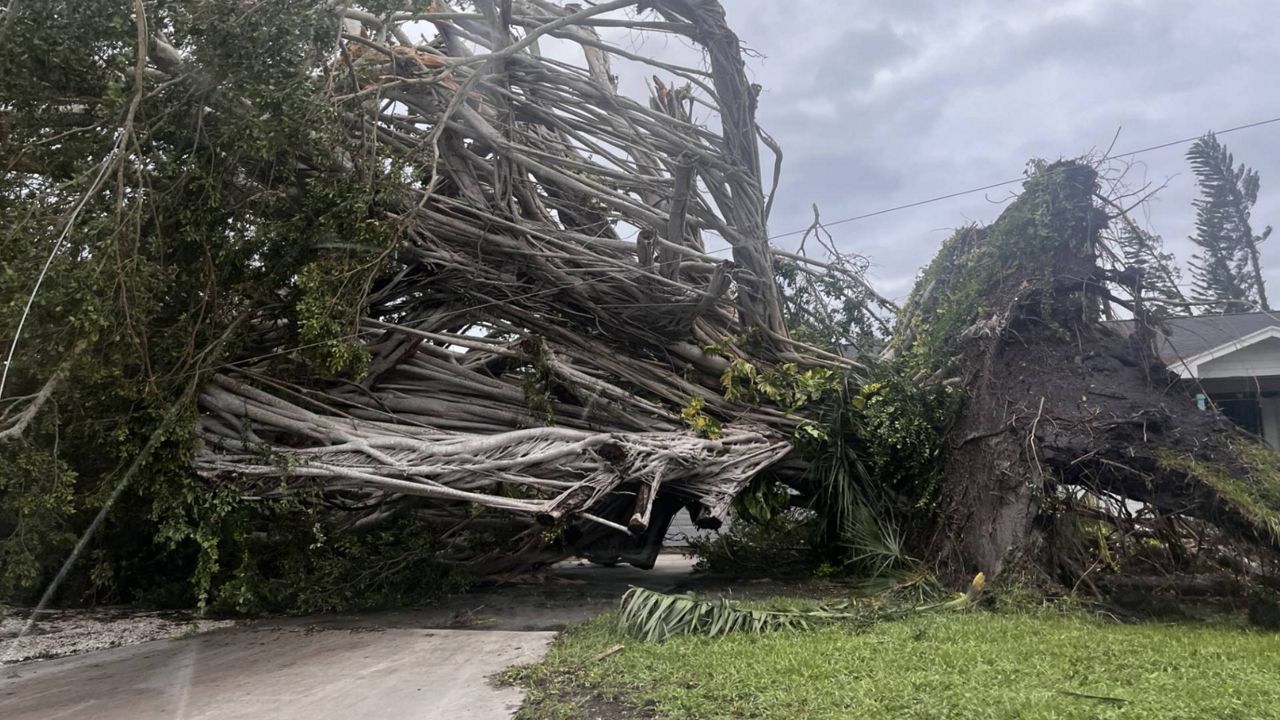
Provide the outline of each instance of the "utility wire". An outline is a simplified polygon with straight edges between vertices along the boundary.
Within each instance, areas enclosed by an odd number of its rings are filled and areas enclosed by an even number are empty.
[[[226,362],[206,369],[185,372],[173,377],[184,377],[202,372],[227,369],[337,341],[354,340],[369,334],[385,332],[383,328],[360,330],[349,334],[321,341],[287,347],[252,357]],[[822,223],[825,228],[928,204],[948,199],[1025,181],[1025,177],[1018,178],[951,193],[830,222]],[[585,283],[587,281],[578,281],[573,283],[537,290],[501,300],[492,301],[468,308],[472,310],[568,289]],[[1202,136],[1197,136],[1175,140],[1122,153],[1106,155],[1103,160],[1128,157],[1194,141]],[[1214,132],[1220,135],[1280,122],[1280,117],[1275,117]],[[808,232],[807,228],[770,236],[770,240]],[[707,252],[713,254],[732,250],[730,246]]]
[[[920,200],[829,222],[821,223],[825,228],[857,221],[975,193],[1024,182],[1026,178],[1020,177]],[[1125,158],[1195,141],[1203,135],[1192,136],[1121,153],[1104,156],[1103,160]],[[1216,136],[1280,122],[1280,116],[1253,122],[1214,132]],[[770,240],[797,235],[807,232],[810,228],[806,228],[769,236]]]
[[[1021,177],[933,197],[829,222],[822,223],[823,227],[830,227],[929,204],[953,198],[1023,182],[1027,179]],[[323,341],[285,348],[261,355],[230,362],[215,367],[214,370],[229,368],[335,341],[353,340],[367,334],[384,331],[382,328],[358,331],[348,335]],[[1203,135],[1196,135],[1120,153],[1105,155],[1102,160],[1125,158],[1196,141]],[[470,308],[469,310],[555,292],[577,286],[586,281],[578,282],[535,291],[499,301],[494,301]],[[1280,123],[1279,116],[1212,132],[1216,135],[1222,135],[1272,124]],[[807,233],[809,228],[769,236],[770,240]],[[732,246],[707,252],[711,254],[730,251]]]

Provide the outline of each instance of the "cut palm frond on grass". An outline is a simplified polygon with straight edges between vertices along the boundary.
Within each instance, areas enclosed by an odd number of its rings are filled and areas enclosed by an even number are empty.
[[[645,642],[661,642],[672,636],[694,634],[714,637],[743,631],[759,634],[784,630],[807,630],[818,624],[841,622],[867,626],[883,621],[901,618],[911,614],[944,610],[961,610],[973,607],[984,586],[985,576],[980,572],[973,580],[967,592],[954,594],[950,599],[927,605],[884,604],[879,602],[848,601],[811,610],[769,610],[745,608],[736,602],[724,597],[708,600],[699,599],[690,594],[666,594],[635,586],[630,587],[621,600],[618,623],[622,631]]]
[[[633,586],[623,596],[620,608],[619,625],[622,630],[646,642],[660,642],[673,635],[690,634],[717,636],[734,632],[747,631],[757,634],[782,630],[800,630],[809,628],[809,620],[818,617],[818,613],[747,609],[724,597],[713,600],[700,600],[688,594],[671,595]]]
[[[929,568],[918,562],[901,568],[893,569],[877,575],[853,580],[850,588],[854,598],[876,598],[882,601],[887,598],[892,598],[897,601],[920,605],[948,594]]]

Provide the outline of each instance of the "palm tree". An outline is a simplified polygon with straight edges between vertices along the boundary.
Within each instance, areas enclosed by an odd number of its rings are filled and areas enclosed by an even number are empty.
[[[1257,199],[1260,183],[1258,173],[1242,164],[1236,167],[1232,154],[1210,132],[1193,143],[1187,154],[1202,195],[1193,202],[1197,212],[1196,231],[1191,240],[1201,249],[1190,262],[1195,294],[1209,305],[1220,306],[1224,312],[1240,312],[1255,309],[1270,310],[1260,265],[1259,244],[1270,235],[1269,225],[1260,235],[1254,235],[1250,222],[1250,212]]]

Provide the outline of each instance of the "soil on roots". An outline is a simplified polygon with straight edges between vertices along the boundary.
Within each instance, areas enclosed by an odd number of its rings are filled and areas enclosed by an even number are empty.
[[[1200,408],[1186,387],[1153,352],[1162,323],[1142,305],[1140,285],[1129,287],[1139,299],[1126,305],[1136,319],[1127,324],[1102,322],[1102,308],[1117,301],[1117,273],[1098,262],[1105,250],[1098,231],[1107,220],[1094,203],[1097,175],[1087,166],[1063,162],[1030,178],[1024,193],[989,230],[965,229],[946,245],[926,273],[908,316],[923,329],[911,351],[934,379],[962,388],[964,400],[944,434],[946,448],[941,516],[928,551],[949,579],[961,581],[980,571],[993,578],[1016,564],[1053,581],[1074,582],[1097,569],[1126,573],[1122,554],[1135,547],[1134,538],[1159,544],[1167,558],[1159,572],[1191,571],[1205,550],[1237,556],[1232,572],[1263,573],[1272,565],[1280,536],[1280,456],[1217,412]],[[1080,539],[1082,517],[1092,538]]]
[[[949,488],[944,556],[949,557],[955,574],[962,576],[980,570],[992,576],[1001,572],[1007,559],[1033,536],[1045,540],[1044,511],[1063,487],[1074,487],[1144,503],[1166,513],[1185,513],[1257,537],[1255,525],[1209,485],[1170,465],[1169,458],[1182,457],[1219,464],[1234,474],[1249,472],[1238,457],[1237,447],[1255,443],[1218,413],[1201,410],[1177,379],[1161,366],[1146,365],[1123,334],[1102,324],[1091,338],[1062,338],[1049,329],[1024,322],[1022,328],[1011,328],[978,369],[964,410],[953,431],[947,473]]]

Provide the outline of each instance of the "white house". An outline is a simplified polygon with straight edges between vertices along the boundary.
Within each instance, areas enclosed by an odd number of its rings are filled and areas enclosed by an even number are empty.
[[[1171,334],[1161,338],[1159,350],[1161,358],[1171,370],[1184,380],[1203,407],[1213,404],[1237,424],[1261,437],[1274,448],[1280,450],[1280,314],[1265,312],[1227,314],[1170,319],[1165,321]],[[1130,325],[1132,321],[1122,321],[1116,325]]]

